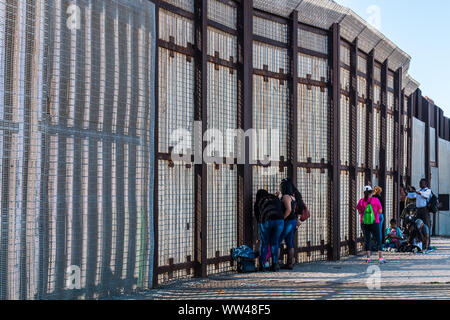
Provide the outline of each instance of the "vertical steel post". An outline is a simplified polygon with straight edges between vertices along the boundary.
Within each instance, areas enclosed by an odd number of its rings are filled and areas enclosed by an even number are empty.
[[[425,123],[425,164],[424,162],[425,170],[425,176],[424,178],[429,182],[427,183],[431,183],[431,174],[430,151],[430,129],[431,121],[430,123],[431,118],[430,111],[430,103],[427,98],[422,97],[422,114],[423,120]]]
[[[158,284],[158,262],[159,254],[158,250],[159,246],[159,242],[158,231],[159,231],[158,224],[159,215],[158,211],[159,207],[158,193],[159,179],[158,171],[159,165],[158,155],[159,149],[159,123],[158,119],[159,115],[159,49],[158,45],[159,33],[159,0],[154,0],[155,8],[155,35],[156,39],[155,44],[155,76],[154,80],[155,96],[155,111],[154,140],[155,142],[154,147],[155,149],[153,154],[154,168],[154,179],[153,202],[153,253],[149,252],[153,255],[153,271],[151,283],[152,287],[156,287]]]
[[[298,13],[295,9],[291,15],[291,24],[290,47],[291,83],[290,94],[291,92],[291,120],[290,135],[291,139],[289,147],[290,149],[290,160],[289,175],[292,179],[295,185],[297,185],[298,155]],[[298,242],[297,232],[294,238],[295,257],[297,260]]]
[[[402,152],[401,147],[401,123],[402,105],[401,100],[403,100],[402,91],[402,81],[403,71],[400,67],[394,74],[394,124],[395,131],[394,140],[394,195],[393,199],[394,203],[394,213],[393,217],[398,220],[400,212],[399,213],[400,191],[400,185],[401,181],[400,177],[401,173],[401,156]]]
[[[330,157],[332,160],[331,199],[331,207],[329,219],[329,241],[331,248],[328,254],[328,259],[333,260],[340,260],[340,173],[340,29],[339,25],[335,23],[331,28],[331,41],[332,59],[330,59],[330,68],[332,77],[332,83],[330,111],[330,116],[333,136],[332,138],[331,153]]]
[[[195,69],[194,116],[194,120],[202,123],[200,132],[193,137],[201,136],[202,140],[207,128],[207,7],[207,0],[195,0],[194,10],[195,18]],[[194,258],[195,263],[194,270],[194,276],[203,278],[207,276],[207,167],[202,158],[201,164],[195,164],[194,169],[194,184],[195,228],[194,243],[195,247]],[[194,145],[202,145],[201,152],[207,147],[205,142],[194,141]]]
[[[381,196],[382,200],[382,207],[385,208],[386,201],[386,160],[387,138],[387,101],[388,87],[387,83],[388,73],[388,60],[386,60],[382,66],[381,75],[382,89],[381,96],[382,94],[381,109],[381,115],[380,150],[380,156],[379,181],[379,185],[384,191]]]
[[[350,71],[351,82],[350,89],[350,112],[349,116],[350,132],[350,149],[349,188],[350,192],[349,199],[350,204],[349,215],[349,251],[351,255],[356,255],[357,251],[356,242],[356,216],[353,208],[357,202],[356,195],[356,180],[358,163],[357,162],[357,152],[358,154],[357,141],[358,131],[363,129],[358,127],[357,115],[358,105],[358,78],[357,74],[358,68],[358,39],[356,38],[350,49],[351,66]]]
[[[249,0],[240,2],[238,13],[238,18],[239,66],[238,70],[239,74],[238,87],[239,92],[238,113],[238,128],[242,129],[246,131],[252,128],[252,114],[253,64],[252,56],[253,36],[253,1]],[[250,163],[249,144],[246,144],[244,139],[245,149],[245,164],[238,164],[238,244],[245,244],[252,247],[254,243],[254,235],[252,201],[252,167]]]
[[[367,97],[368,97],[366,106],[367,110],[366,125],[366,158],[365,181],[366,185],[372,182],[373,155],[373,143],[374,139],[373,135],[374,129],[374,123],[373,119],[374,113],[373,109],[374,103],[374,72],[375,64],[374,53],[373,49],[368,56],[367,65],[367,74],[368,78],[367,85]]]
[[[404,150],[405,144],[404,146],[405,128],[404,120],[405,110],[405,89],[401,90],[400,111],[400,131],[401,135],[400,136],[400,162],[401,166],[399,169],[400,178],[400,182],[404,185],[405,180],[404,171],[404,166],[406,166],[406,155],[404,154]]]
[[[406,181],[407,185],[412,185],[412,151],[412,127],[415,105],[416,105],[415,100],[416,92],[412,93],[408,99],[407,118],[408,116],[407,127],[408,144],[407,157],[407,177]]]

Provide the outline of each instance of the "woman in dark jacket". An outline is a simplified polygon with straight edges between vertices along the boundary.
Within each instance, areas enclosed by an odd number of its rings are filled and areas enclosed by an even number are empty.
[[[265,190],[258,190],[254,207],[255,218],[256,218],[258,224],[260,239],[260,254],[259,258],[260,264],[260,270],[265,271],[267,264],[266,258],[268,254],[268,248],[270,245],[272,260],[272,270],[277,271],[279,270],[278,259],[279,254],[280,238],[284,225],[283,215],[281,202],[277,196],[270,194]]]

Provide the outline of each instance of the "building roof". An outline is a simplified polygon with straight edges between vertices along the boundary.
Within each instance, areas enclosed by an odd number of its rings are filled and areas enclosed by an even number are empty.
[[[331,0],[253,0],[254,8],[284,17],[289,17],[294,10],[298,11],[299,22],[324,29],[329,29],[334,23],[338,23],[341,27],[341,37],[352,43],[358,37],[358,47],[364,52],[369,53],[374,50],[375,59],[381,62],[388,60],[388,65],[391,70],[396,70],[401,67],[403,68],[403,87],[409,94],[415,91],[418,87],[419,83],[408,75],[411,57],[397,46],[379,31],[349,8],[342,6]]]

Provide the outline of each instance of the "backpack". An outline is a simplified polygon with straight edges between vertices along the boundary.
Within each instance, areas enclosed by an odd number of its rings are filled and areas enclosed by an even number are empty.
[[[253,250],[249,247],[245,245],[240,246],[240,247],[233,249],[232,254],[232,259],[236,261],[237,263],[237,271],[240,273],[256,272],[255,260],[256,256]]]
[[[363,214],[363,224],[366,225],[370,225],[374,224],[375,220],[375,218],[373,208],[371,204],[371,202],[369,202],[366,207]]]
[[[427,207],[430,212],[435,213],[438,211],[439,203],[437,196],[436,196],[432,191],[431,196],[428,202]]]
[[[275,216],[279,215],[279,219],[283,219],[282,204],[280,199],[276,196],[272,194],[270,194],[262,198],[258,204],[260,213],[260,219],[262,223],[264,223],[272,217]]]

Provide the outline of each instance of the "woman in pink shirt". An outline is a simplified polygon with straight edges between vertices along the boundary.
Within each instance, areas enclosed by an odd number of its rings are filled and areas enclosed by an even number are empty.
[[[379,223],[379,215],[382,210],[381,202],[376,198],[371,196],[373,191],[372,186],[364,186],[364,197],[360,199],[356,207],[356,208],[360,215],[361,226],[364,236],[365,247],[367,252],[367,263],[371,262],[371,251],[370,244],[371,236],[376,240],[379,258],[379,263],[386,263],[386,261],[383,257],[381,243],[381,237]],[[367,206],[370,203],[373,209],[374,215],[375,220],[373,224],[363,224],[363,216]]]

